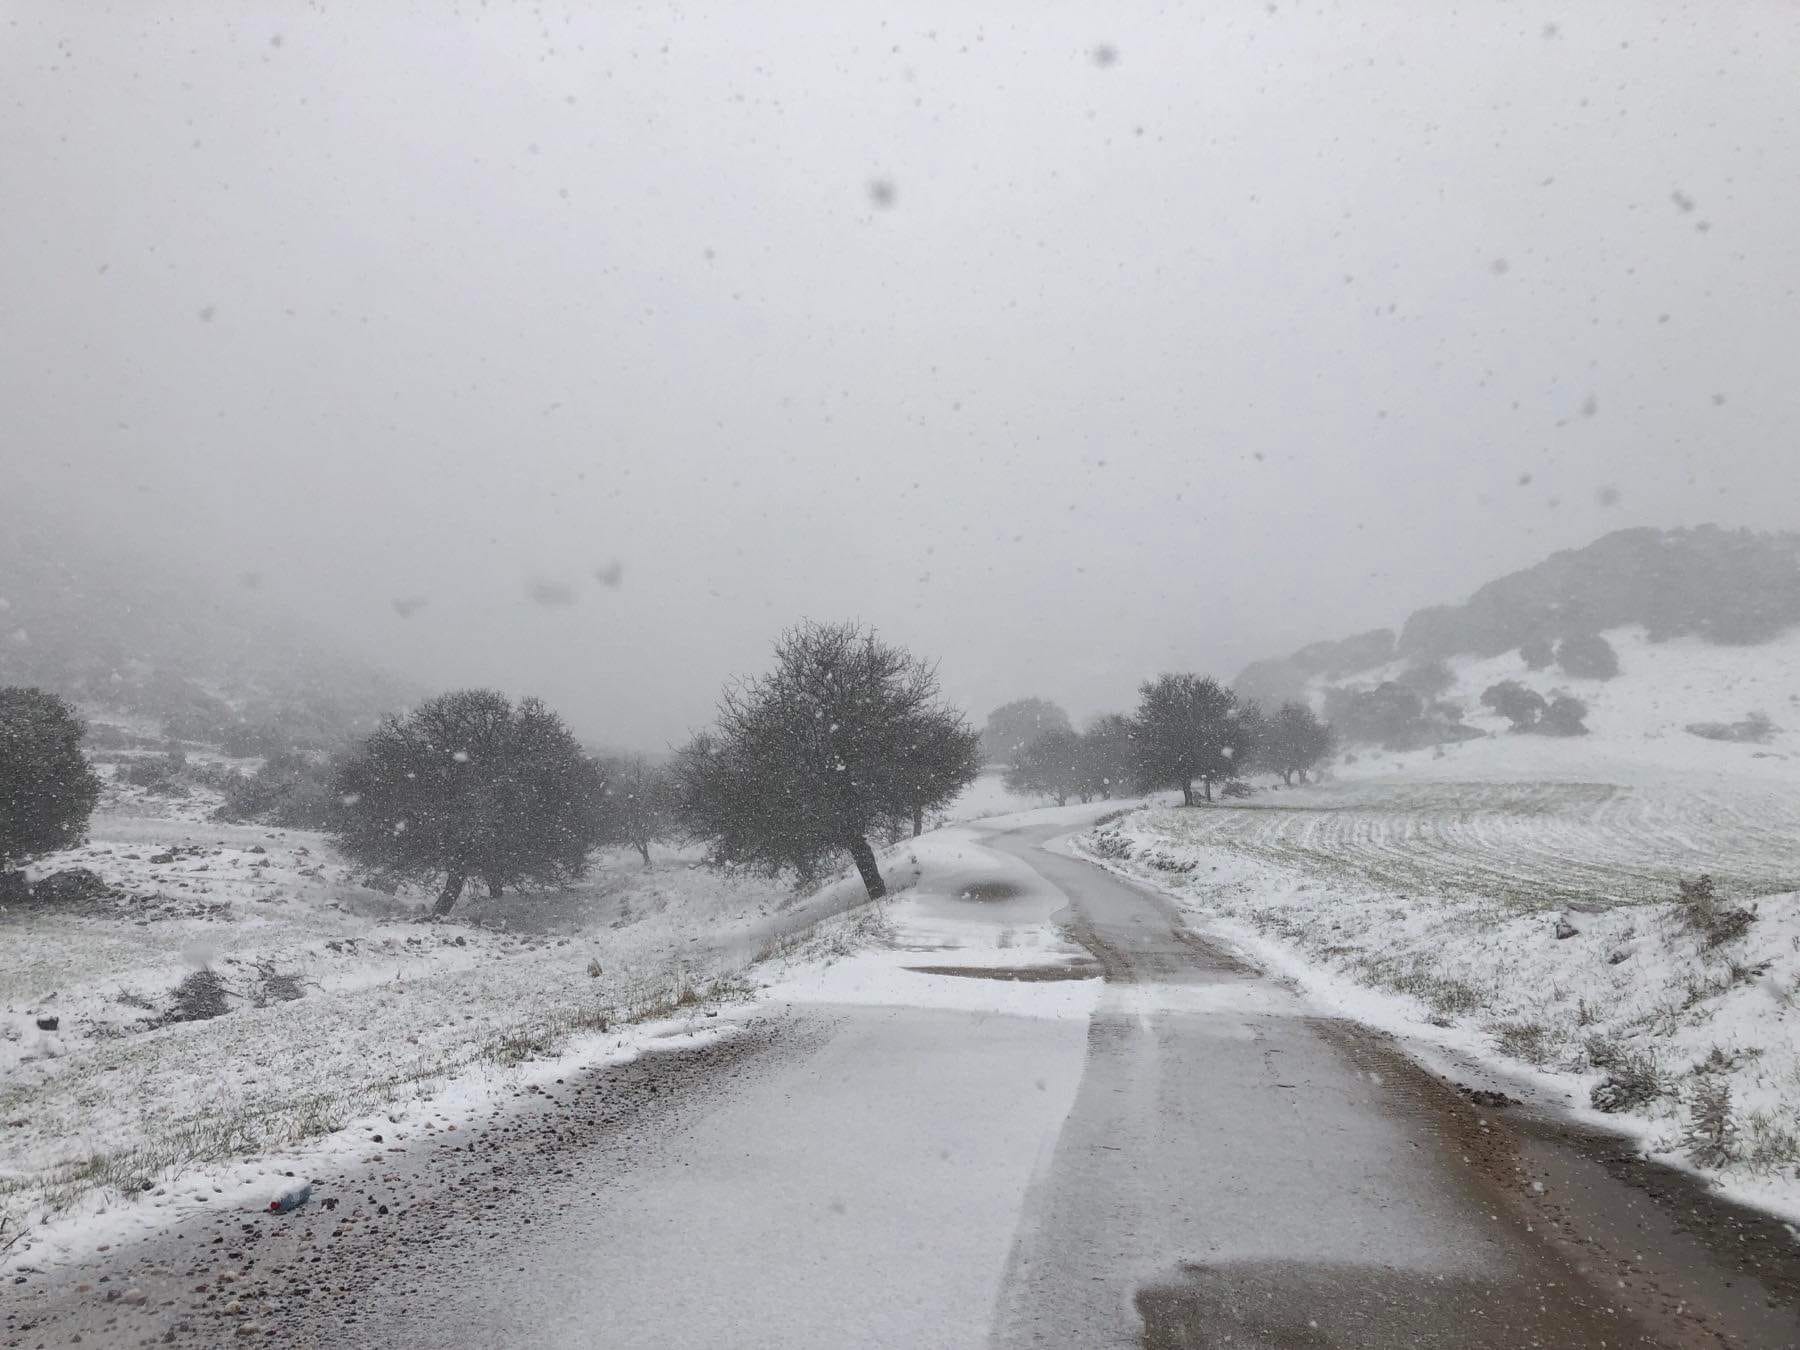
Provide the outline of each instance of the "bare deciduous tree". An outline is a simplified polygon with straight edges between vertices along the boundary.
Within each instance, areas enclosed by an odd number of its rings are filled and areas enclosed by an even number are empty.
[[[604,759],[600,765],[604,780],[601,819],[601,841],[604,845],[632,848],[639,853],[647,870],[651,865],[650,845],[671,839],[676,831],[674,781],[668,769],[650,763],[642,754]]]

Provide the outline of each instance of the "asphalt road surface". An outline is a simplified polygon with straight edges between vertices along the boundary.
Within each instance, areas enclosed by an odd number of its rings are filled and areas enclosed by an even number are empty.
[[[320,1179],[319,1194],[343,1199],[289,1216],[211,1215],[105,1262],[2,1291],[5,1345],[247,1344],[427,1347],[1269,1347],[1784,1346],[1800,1344],[1800,1274],[1785,1226],[1725,1206],[1682,1178],[1517,1106],[1479,1105],[1372,1033],[1316,1014],[1296,993],[1181,929],[1166,901],[1043,846],[1066,825],[991,833],[984,842],[1034,872],[1043,911],[1092,953],[1106,982],[1090,1018],[1040,1017],[904,1005],[763,1005],[732,1036],[698,1050],[651,1055],[531,1094],[456,1147],[437,1145],[374,1170]]]

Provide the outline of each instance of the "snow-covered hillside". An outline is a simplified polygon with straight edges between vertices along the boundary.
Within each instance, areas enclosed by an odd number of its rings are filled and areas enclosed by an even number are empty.
[[[1360,777],[1403,769],[1418,776],[1601,778],[1611,781],[1672,773],[1743,774],[1759,780],[1800,782],[1800,628],[1760,645],[1724,646],[1692,636],[1653,642],[1635,625],[1603,633],[1619,655],[1620,674],[1608,680],[1572,678],[1555,668],[1531,671],[1516,651],[1490,658],[1456,657],[1446,661],[1455,682],[1440,698],[1462,705],[1465,723],[1489,736],[1401,754],[1352,746],[1353,759],[1334,768],[1339,775]],[[1564,691],[1588,704],[1587,736],[1570,738],[1510,734],[1507,721],[1479,702],[1483,691],[1504,680],[1514,680],[1547,697]],[[1686,730],[1690,724],[1738,722],[1757,712],[1767,715],[1776,730],[1763,744],[1707,740]],[[1329,683],[1367,688],[1403,675],[1411,662],[1397,661],[1345,680],[1314,680],[1308,690],[1317,708]]]

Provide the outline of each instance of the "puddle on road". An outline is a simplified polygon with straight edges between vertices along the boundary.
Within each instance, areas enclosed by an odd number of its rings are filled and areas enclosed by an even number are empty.
[[[1017,898],[1025,893],[1024,889],[1012,882],[993,880],[973,883],[963,888],[956,897],[966,901],[983,902],[1001,901]]]
[[[1010,967],[961,966],[942,965],[905,967],[908,972],[1007,981],[1041,982],[1100,978],[1101,972],[1096,963],[1083,962],[1072,965],[1057,965]]]
[[[1142,1322],[1140,1344],[1148,1350],[1188,1350],[1195,1347],[1291,1347],[1295,1350],[1339,1350],[1350,1347],[1459,1346],[1479,1350],[1508,1350],[1520,1346],[1628,1346],[1648,1344],[1622,1310],[1582,1287],[1554,1281],[1500,1280],[1369,1265],[1270,1261],[1207,1265],[1185,1264],[1175,1278],[1140,1287],[1133,1299]]]

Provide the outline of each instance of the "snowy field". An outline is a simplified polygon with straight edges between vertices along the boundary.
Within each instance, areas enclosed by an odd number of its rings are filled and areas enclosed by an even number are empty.
[[[819,924],[862,903],[862,886],[848,875],[803,898],[774,882],[718,876],[684,853],[661,848],[647,873],[633,854],[603,855],[582,886],[538,894],[466,897],[449,921],[431,921],[427,893],[388,895],[359,886],[319,834],[208,821],[219,798],[204,789],[166,798],[110,781],[85,846],[37,860],[32,877],[85,867],[106,883],[107,893],[78,901],[0,908],[0,1237],[8,1261],[51,1259],[57,1247],[136,1230],[295,1165],[295,1161],[366,1141],[369,1121],[438,1128],[504,1093],[535,1063],[630,1053],[639,1039],[669,1035],[668,1017],[695,1016],[752,988],[757,961],[831,958],[866,945],[855,921]],[[953,884],[962,836],[950,830],[884,851],[883,873],[898,892],[917,882],[922,858],[937,858]],[[987,774],[943,818],[967,819],[1025,805]],[[952,997],[972,982],[941,980]]]
[[[1491,1058],[1567,1094],[1583,1111],[1602,1084],[1617,1110],[1603,1119],[1638,1130],[1651,1151],[1704,1169],[1733,1191],[1800,1215],[1800,734],[1800,639],[1738,650],[1677,641],[1657,646],[1628,631],[1612,634],[1624,672],[1609,683],[1527,674],[1516,656],[1459,664],[1450,697],[1473,707],[1481,689],[1504,677],[1569,689],[1590,702],[1589,737],[1565,740],[1506,734],[1499,719],[1469,718],[1493,737],[1410,754],[1363,753],[1319,786],[1265,789],[1242,805],[1143,811],[1084,836],[1078,851],[1177,896],[1199,926],[1220,932],[1356,1016]],[[1753,909],[1747,929],[1710,928],[1679,903],[1681,881],[1712,875],[1720,910]],[[1763,710],[1781,729],[1761,745],[1704,740],[1683,730],[1688,722],[1734,720]]]

